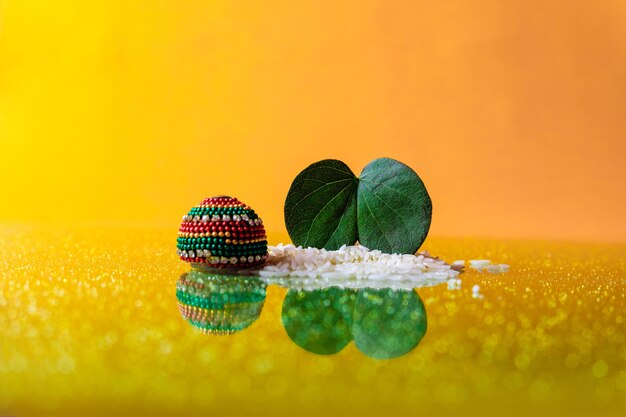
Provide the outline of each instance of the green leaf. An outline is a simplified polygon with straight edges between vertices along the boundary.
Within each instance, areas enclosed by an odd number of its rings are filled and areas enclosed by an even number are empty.
[[[285,204],[285,222],[290,236],[294,244],[309,247],[325,248],[331,250],[337,249],[344,244],[353,245],[357,239],[357,213],[356,192],[359,181],[346,164],[340,161],[330,159],[317,162],[309,166],[296,177],[289,190]]]
[[[358,241],[369,248],[391,253],[415,253],[424,241],[430,227],[432,212],[432,203],[424,184],[416,173],[408,166],[390,158],[381,158],[370,162],[364,169],[359,180],[345,163],[337,160],[325,160],[312,164],[299,174],[291,185],[285,204],[285,220],[287,229],[294,244],[335,250],[344,244],[351,245]]]
[[[389,253],[415,253],[423,243],[430,227],[432,214],[432,203],[429,195],[423,183],[417,174],[408,166],[398,161],[388,158],[380,158],[369,163],[362,171],[358,187],[357,197],[358,239],[361,244],[371,249],[376,249]]]

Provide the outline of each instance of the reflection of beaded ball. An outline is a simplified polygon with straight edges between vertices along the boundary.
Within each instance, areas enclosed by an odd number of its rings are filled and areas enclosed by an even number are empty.
[[[197,266],[213,268],[230,268],[235,269],[254,268],[263,265],[268,256],[267,247],[267,238],[262,221],[250,207],[233,198],[226,196],[218,196],[205,199],[202,203],[194,207],[185,215],[179,231],[177,243],[178,253],[181,259]]]
[[[191,325],[209,334],[222,335],[231,334],[244,329],[249,326],[260,317],[266,296],[266,286],[257,276],[223,275],[212,274],[198,270],[193,270],[182,275],[176,285],[176,295],[181,314]]]

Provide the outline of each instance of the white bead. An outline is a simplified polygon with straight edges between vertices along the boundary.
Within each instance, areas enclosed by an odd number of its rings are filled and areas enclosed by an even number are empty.
[[[239,221],[241,220],[241,216],[237,215],[234,215],[233,217],[233,221]]]
[[[196,253],[192,250],[188,251],[188,256],[192,258],[196,257],[195,254]]]
[[[206,213],[205,215],[203,215],[201,220],[204,222],[208,222],[210,218],[209,217]]]
[[[237,258],[235,257],[231,257],[230,259],[230,263],[232,264],[236,264],[237,262]]]
[[[242,216],[241,214],[241,219],[245,221],[248,221],[249,219],[249,218],[247,214],[243,214]]]
[[[231,219],[229,215],[223,215],[222,219],[224,220],[222,221],[230,221]]]
[[[245,263],[247,259],[245,258],[247,257],[243,256],[240,258],[240,262]]]
[[[220,216],[215,214],[213,214],[211,220],[214,221],[218,221],[220,220]]]
[[[248,222],[250,226],[254,226],[254,221],[253,220],[249,220],[249,222]]]
[[[228,258],[225,257],[221,257],[220,262],[221,264],[225,264],[229,262]]]
[[[248,258],[248,262],[250,262],[250,263],[254,261],[254,257],[253,256],[249,256]]]
[[[261,258],[258,254],[256,257],[255,255],[255,261],[257,261],[257,262],[261,260]]]
[[[200,219],[201,218],[197,215],[193,217],[193,221],[196,222],[198,222]]]

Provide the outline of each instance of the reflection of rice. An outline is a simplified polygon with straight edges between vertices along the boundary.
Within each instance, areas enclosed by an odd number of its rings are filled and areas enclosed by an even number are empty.
[[[469,260],[470,268],[480,272],[484,270],[491,273],[497,273],[508,272],[510,266],[506,264],[491,264],[491,261],[487,260]]]
[[[344,289],[380,289],[403,290],[410,290],[438,285],[442,283],[441,278],[425,278],[412,276],[414,277],[400,280],[372,279],[359,279],[357,280],[352,277],[346,278],[323,278],[317,277],[313,278],[303,277],[261,277],[262,281],[268,285],[272,284],[289,289],[310,291],[320,289],[334,287]],[[455,281],[455,278],[447,281],[450,282]]]
[[[291,244],[286,245],[280,244],[274,247],[269,246],[269,257],[265,266],[259,273],[263,277],[269,278],[284,277],[336,280],[348,279],[359,280],[410,281],[414,284],[419,283],[430,285],[443,282],[456,277],[460,273],[443,261],[431,257],[426,253],[420,253],[416,255],[402,254],[386,254],[376,250],[370,250],[363,246],[342,246],[339,250],[331,251],[321,249],[296,247]]]

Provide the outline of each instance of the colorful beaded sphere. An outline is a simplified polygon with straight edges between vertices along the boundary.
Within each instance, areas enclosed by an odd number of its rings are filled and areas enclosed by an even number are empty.
[[[185,320],[195,327],[208,334],[221,335],[231,334],[245,329],[260,317],[266,296],[266,285],[258,277],[241,275],[221,275],[208,273],[200,270],[193,270],[182,275],[176,285],[176,295],[180,312]]]
[[[266,234],[262,221],[252,209],[234,198],[223,195],[205,199],[201,204],[194,207],[184,216],[179,232],[177,242],[178,254],[181,259],[197,267],[210,268],[246,269],[260,267],[265,263],[268,255]]]

